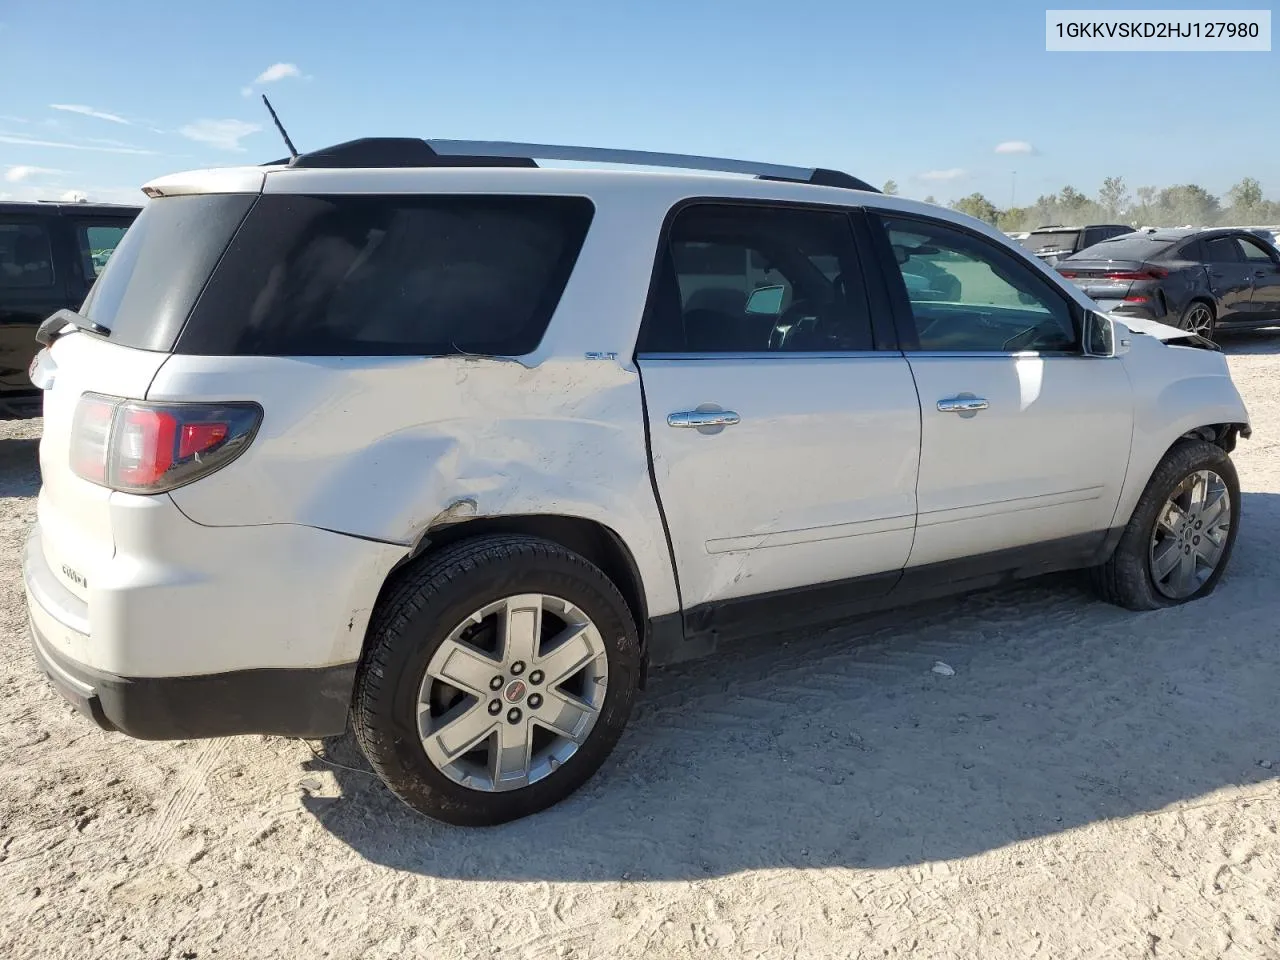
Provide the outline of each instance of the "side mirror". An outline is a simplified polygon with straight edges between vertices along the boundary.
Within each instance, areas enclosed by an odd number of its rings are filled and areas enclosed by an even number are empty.
[[[1083,345],[1084,355],[1099,357],[1113,357],[1123,355],[1129,351],[1131,335],[1127,327],[1104,314],[1094,311],[1089,311],[1085,314]]]

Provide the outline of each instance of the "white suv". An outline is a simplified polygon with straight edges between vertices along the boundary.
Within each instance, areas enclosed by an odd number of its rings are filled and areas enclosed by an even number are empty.
[[[1159,324],[1121,325],[996,230],[941,208],[881,194],[840,173],[707,159],[509,144],[365,139],[264,167],[198,172],[161,179],[80,312],[49,318],[33,374],[46,391],[38,521],[24,556],[35,654],[58,690],[103,727],[148,739],[257,733],[313,737],[341,734],[349,723],[386,785],[420,812],[456,824],[496,824],[564,798],[598,768],[619,737],[648,666],[705,654],[722,640],[1068,568],[1093,568],[1103,597],[1136,610],[1170,606],[1207,595],[1224,572],[1238,528],[1240,490],[1228,452],[1249,430],[1247,412],[1213,343]],[[532,157],[695,167],[720,174],[537,167]]]

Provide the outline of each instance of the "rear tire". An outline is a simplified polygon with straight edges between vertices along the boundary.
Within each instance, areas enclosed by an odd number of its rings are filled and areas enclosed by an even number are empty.
[[[1111,558],[1091,571],[1095,587],[1104,600],[1129,609],[1143,611],[1178,605],[1207,596],[1216,586],[1228,564],[1239,527],[1240,513],[1239,481],[1232,461],[1223,449],[1209,442],[1185,440],[1170,450],[1155,469]],[[1229,524],[1218,536],[1214,532],[1224,517]],[[1203,507],[1197,510],[1196,497],[1203,488]],[[1208,503],[1217,503],[1216,512],[1210,515]],[[1211,553],[1216,557],[1211,566],[1205,557]]]
[[[551,541],[525,535],[495,535],[459,542],[404,570],[374,612],[356,683],[352,715],[355,735],[375,771],[398,798],[424,815],[451,824],[473,826],[500,824],[545,809],[571,794],[601,766],[621,735],[635,698],[640,671],[640,640],[630,609],[612,582],[585,558]]]
[[[1216,333],[1216,312],[1212,304],[1202,300],[1192,300],[1184,310],[1178,322],[1178,326],[1182,329],[1194,332],[1212,341]]]

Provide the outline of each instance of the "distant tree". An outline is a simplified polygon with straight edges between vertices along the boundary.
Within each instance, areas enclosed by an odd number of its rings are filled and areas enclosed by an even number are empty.
[[[999,212],[995,206],[980,193],[975,193],[951,203],[951,208],[994,225],[998,220]]]
[[[1021,208],[1015,207],[1000,211],[997,221],[998,229],[1009,232],[1017,232],[1027,230],[1027,222],[1030,215],[1030,208]]]
[[[1222,211],[1220,200],[1198,185],[1192,184],[1183,184],[1161,189],[1156,197],[1155,204],[1157,211],[1163,222],[1158,225],[1179,225],[1206,226],[1218,224]]]
[[[1131,199],[1122,177],[1106,177],[1098,194],[1098,202],[1107,212],[1110,218],[1115,219],[1127,211]]]
[[[1068,211],[1074,212],[1083,208],[1090,202],[1088,197],[1068,184],[1061,190],[1058,198],[1061,205]]]
[[[924,202],[937,205],[937,199],[932,195],[928,195],[924,198]]]
[[[1231,208],[1237,208],[1250,209],[1259,207],[1263,201],[1263,191],[1260,183],[1256,178],[1246,177],[1230,189],[1227,196],[1228,203]]]
[[[890,179],[883,184],[882,192],[887,195],[898,195],[899,191],[899,188],[895,180]]]

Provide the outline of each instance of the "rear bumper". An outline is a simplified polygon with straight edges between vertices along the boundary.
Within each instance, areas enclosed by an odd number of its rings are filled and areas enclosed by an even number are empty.
[[[100,728],[150,740],[189,739],[247,734],[263,734],[315,738],[341,734],[345,728],[356,663],[319,669],[250,670],[206,676],[159,678],[124,678],[97,671],[57,655],[31,617],[30,623],[32,643],[37,663],[60,695]]]
[[[404,550],[293,525],[236,529],[205,529],[183,519],[166,500],[149,511],[180,524],[144,559],[118,548],[114,559],[96,568],[86,600],[72,591],[49,565],[40,524],[32,530],[22,562],[32,644],[40,667],[63,697],[99,726],[145,739],[181,739],[249,734],[319,737],[343,733],[368,614],[393,556]],[[161,549],[167,552],[164,563],[156,562]],[[281,551],[291,562],[279,563]]]
[[[1159,322],[1166,322],[1167,315],[1159,306],[1155,299],[1142,304],[1138,304],[1123,300],[1114,300],[1100,299],[1095,301],[1103,313],[1113,313],[1122,319],[1126,316]]]

